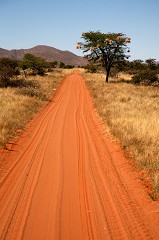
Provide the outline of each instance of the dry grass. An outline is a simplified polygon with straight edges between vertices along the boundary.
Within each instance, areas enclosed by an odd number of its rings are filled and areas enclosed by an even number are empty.
[[[105,74],[90,74],[86,73],[84,76],[86,80],[86,83],[90,90],[93,97],[94,97],[95,105],[98,110],[101,117],[103,118],[111,133],[119,139],[123,147],[124,148],[131,153],[132,159],[134,159],[137,167],[148,175],[151,182],[152,188],[150,195],[153,199],[156,199],[159,192],[159,89],[154,87],[134,86],[134,85],[122,82],[115,82],[112,78],[109,84],[105,84]],[[130,80],[129,78],[126,80]]]
[[[37,76],[33,77],[33,76],[28,77],[24,80],[13,80],[15,81],[12,87],[8,88],[1,88],[0,91],[0,148],[5,147],[10,138],[16,136],[17,130],[25,128],[26,124],[33,116],[39,109],[41,107],[47,103],[47,101],[51,99],[54,93],[56,88],[57,88],[61,81],[66,75],[71,72],[67,70],[58,70],[55,72],[50,73],[43,77]],[[17,86],[20,85],[20,87]]]

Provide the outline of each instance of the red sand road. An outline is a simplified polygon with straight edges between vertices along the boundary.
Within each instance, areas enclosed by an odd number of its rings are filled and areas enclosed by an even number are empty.
[[[144,240],[159,239],[159,208],[157,204],[150,201],[146,195],[145,190],[128,164],[118,146],[113,146],[110,140],[105,136],[100,121],[92,107],[92,101],[82,78],[76,71],[64,80],[57,92],[52,102],[45,107],[38,117],[34,119],[34,127],[30,127],[18,143],[16,150],[11,153],[9,162],[3,170],[1,174],[0,201],[0,240],[7,240],[106,240],[112,239],[117,240]]]

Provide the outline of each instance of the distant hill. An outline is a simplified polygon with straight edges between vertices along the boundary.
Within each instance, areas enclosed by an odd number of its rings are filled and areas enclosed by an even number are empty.
[[[0,58],[5,57],[7,57],[16,60],[21,60],[27,52],[28,53],[33,54],[33,55],[44,58],[46,61],[51,62],[57,61],[58,62],[62,62],[68,65],[79,66],[84,66],[87,64],[87,60],[81,57],[76,55],[69,51],[64,51],[57,49],[56,48],[43,45],[39,45],[29,49],[12,50],[8,50],[0,48]]]

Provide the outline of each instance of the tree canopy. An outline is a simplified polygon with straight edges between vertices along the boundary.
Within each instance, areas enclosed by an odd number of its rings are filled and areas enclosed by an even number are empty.
[[[88,61],[93,61],[101,63],[104,68],[105,68],[106,72],[106,82],[108,82],[108,80],[111,68],[114,64],[117,64],[122,61],[129,58],[129,55],[126,54],[131,51],[129,49],[127,45],[127,44],[131,42],[131,39],[124,34],[122,33],[108,33],[106,34],[99,31],[95,32],[92,31],[88,32],[82,33],[82,37],[84,41],[85,42],[77,42],[77,47],[75,48],[83,50],[84,56],[84,57],[88,59]]]

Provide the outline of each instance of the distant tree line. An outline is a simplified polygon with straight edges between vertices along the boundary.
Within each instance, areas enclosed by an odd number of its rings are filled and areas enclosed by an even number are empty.
[[[112,67],[112,73],[115,72],[120,72],[122,71],[131,74],[137,74],[139,71],[144,70],[153,70],[158,72],[159,74],[159,62],[156,62],[156,59],[151,58],[146,60],[145,59],[145,63],[143,60],[139,59],[138,59],[131,61],[124,61]],[[93,62],[86,64],[85,69],[86,69],[90,72],[97,72],[102,71],[102,67],[95,62]]]
[[[138,59],[131,61],[126,61],[120,62],[112,67],[111,69],[110,76],[113,77],[118,77],[118,74],[121,72],[127,73],[132,75],[132,83],[137,84],[151,85],[155,83],[156,82],[158,87],[159,83],[159,77],[158,79],[159,71],[159,62],[155,61],[157,60],[153,58],[150,58],[144,61],[140,59]],[[85,67],[85,69],[89,72],[93,73],[102,72],[104,71],[101,65],[100,65],[95,62],[89,62]]]
[[[70,69],[75,67],[71,65],[67,65],[62,62],[58,62],[56,61],[52,62],[48,62],[41,58],[35,56],[31,54],[26,54],[22,60],[12,60],[8,58],[0,58],[0,87],[6,87],[11,85],[13,77],[23,74],[24,75],[34,75],[38,74],[41,75],[45,75],[46,72],[53,71],[54,68],[66,68]],[[117,77],[119,72],[123,72],[128,73],[133,75],[132,80],[133,83],[138,84],[152,85],[154,82],[158,82],[159,66],[159,62],[156,62],[156,59],[150,58],[144,61],[139,59],[131,61],[127,60],[118,63],[113,65],[110,72],[110,76]],[[95,61],[96,62],[90,61],[84,68],[89,72],[95,73],[103,71],[103,67],[99,63]]]
[[[55,68],[66,68],[70,69],[75,67],[71,65],[66,65],[65,63],[61,62],[53,61],[55,62],[48,62],[43,59],[44,58],[37,57],[31,54],[25,54],[24,58],[21,60],[13,60],[9,58],[1,58],[0,61],[0,87],[5,87],[9,86],[13,77],[19,75],[23,73],[25,76],[29,74],[31,75],[35,75],[38,74],[42,76],[45,75],[46,72],[51,71]]]

